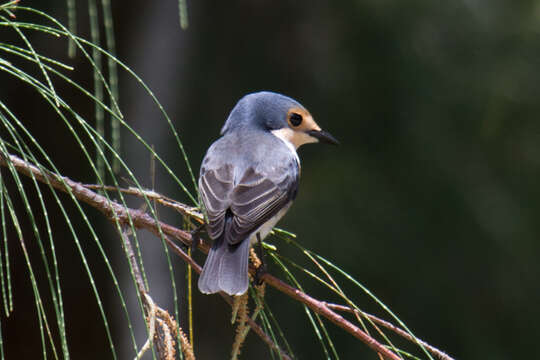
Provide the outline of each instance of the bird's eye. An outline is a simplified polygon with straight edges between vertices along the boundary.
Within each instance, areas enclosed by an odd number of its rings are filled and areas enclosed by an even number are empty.
[[[289,117],[289,120],[292,126],[299,126],[302,122],[303,118],[302,115],[301,115],[297,113],[291,113]]]

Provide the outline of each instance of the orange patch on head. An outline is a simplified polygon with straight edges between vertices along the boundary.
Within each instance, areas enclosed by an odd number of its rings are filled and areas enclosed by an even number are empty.
[[[302,108],[295,107],[288,110],[287,116],[287,121],[290,128],[296,131],[300,131],[304,132],[312,130],[320,131],[321,129],[316,123],[310,113],[306,110]]]
[[[316,123],[310,113],[306,109],[299,107],[292,107],[287,113],[287,122],[289,126],[284,128],[271,131],[274,135],[280,138],[295,149],[304,144],[309,143],[318,142],[317,138],[313,137],[308,133],[311,131],[320,131],[321,129]]]

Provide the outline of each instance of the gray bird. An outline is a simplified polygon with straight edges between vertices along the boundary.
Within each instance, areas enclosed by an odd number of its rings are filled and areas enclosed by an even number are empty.
[[[265,238],[274,226],[290,207],[297,194],[300,171],[300,163],[296,149],[306,143],[321,142],[338,144],[337,140],[318,126],[308,111],[296,101],[281,94],[270,92],[259,92],[246,95],[236,104],[221,130],[221,137],[210,146],[201,166],[199,181],[200,200],[207,218],[206,228],[210,238],[214,240],[198,282],[198,287],[202,293],[210,294],[222,291],[230,295],[240,295],[248,290],[248,268],[250,244]]]

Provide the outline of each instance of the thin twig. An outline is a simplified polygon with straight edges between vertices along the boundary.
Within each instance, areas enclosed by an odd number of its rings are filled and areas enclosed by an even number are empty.
[[[150,347],[151,341],[154,337],[155,331],[156,311],[156,307],[153,301],[149,295],[145,293],[146,302],[150,304],[151,304],[149,314],[149,334],[147,339],[145,343],[141,349],[138,353],[135,358],[135,360],[138,360],[142,358],[142,357],[145,353]]]
[[[196,208],[187,206],[152,190],[146,189],[142,189],[135,187],[124,188],[113,186],[90,184],[82,184],[85,188],[98,190],[119,192],[143,198],[145,197],[158,203],[166,207],[172,208],[178,212],[191,218],[195,218],[199,223],[203,223],[203,214]]]
[[[264,273],[261,278],[266,283],[282,292],[292,298],[308,306],[310,309],[326,318],[336,325],[348,332],[363,342],[373,350],[379,353],[388,359],[396,360],[400,360],[400,357],[360,329],[349,321],[333,311],[321,301],[316,299],[294,287],[289,285],[277,278],[267,273]]]
[[[123,227],[120,233],[123,243],[124,248],[127,254],[132,270],[140,297],[141,296],[144,306],[144,310],[148,316],[149,328],[149,334],[147,340],[135,358],[135,360],[140,359],[149,348],[152,341],[154,341],[160,359],[171,359],[171,352],[174,357],[174,346],[171,347],[169,343],[170,334],[171,330],[162,326],[163,334],[163,339],[158,336],[154,336],[156,327],[155,326],[156,320],[161,326],[162,322],[161,318],[156,318],[156,314],[161,310],[154,302],[146,290],[142,276],[138,265],[137,260],[129,239],[128,233],[130,229],[126,227]],[[175,326],[172,331],[176,331]],[[161,344],[162,340],[166,344]]]
[[[125,228],[121,231],[120,235],[122,239],[124,248],[127,254],[129,262],[131,265],[135,280],[139,293],[143,296],[143,300],[146,300],[146,298],[143,294],[147,293],[146,292],[143,279],[137,262],[136,256],[131,245],[128,234],[129,228]],[[152,301],[147,305],[152,305],[153,303]]]
[[[329,308],[340,311],[359,314],[363,316],[393,332],[406,339],[412,342],[417,343],[424,347],[430,352],[438,358],[442,360],[455,360],[452,357],[440,350],[430,345],[424,341],[416,337],[411,336],[409,333],[402,329],[385,320],[379,318],[374,315],[346,306],[342,305],[329,303],[325,303]]]

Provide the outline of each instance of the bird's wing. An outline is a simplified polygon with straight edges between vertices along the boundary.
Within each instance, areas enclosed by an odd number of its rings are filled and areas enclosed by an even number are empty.
[[[274,216],[295,197],[298,184],[298,171],[296,163],[291,162],[290,166],[283,167],[281,171],[274,172],[270,175],[259,172],[252,168],[247,168],[240,177],[239,181],[235,184],[233,167],[229,165],[224,166],[218,169],[203,171],[200,178],[199,188],[209,221],[208,227],[209,235],[216,240],[225,230],[225,240],[230,244],[235,244],[240,242]]]
[[[201,201],[208,219],[207,230],[209,235],[212,239],[216,239],[222,234],[225,224],[225,216],[227,211],[230,206],[230,196],[234,187],[233,179],[234,173],[234,169],[229,165],[225,165],[217,169],[207,169],[202,166],[199,181],[199,190]]]

